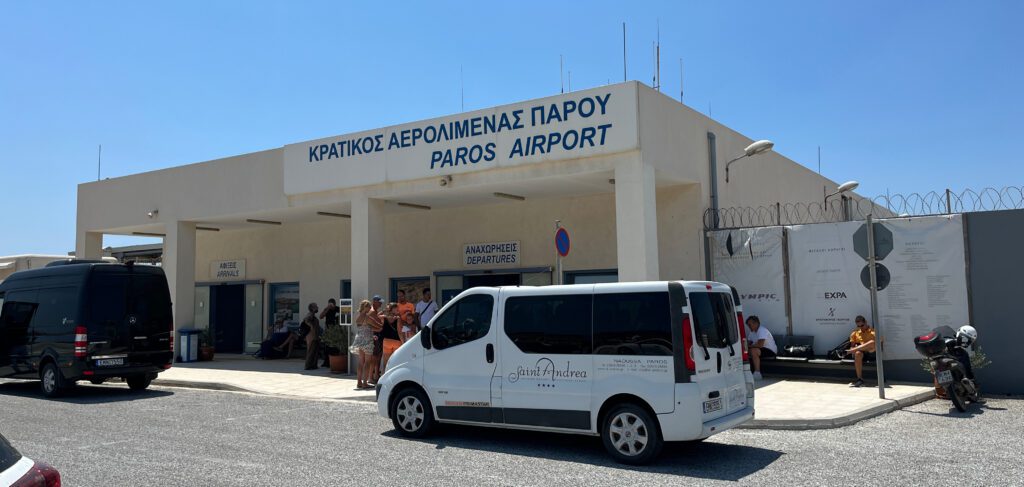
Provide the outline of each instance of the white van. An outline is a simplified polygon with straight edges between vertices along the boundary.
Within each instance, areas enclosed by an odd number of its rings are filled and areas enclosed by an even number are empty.
[[[398,433],[412,437],[425,436],[436,422],[465,424],[601,436],[609,454],[622,463],[643,464],[655,458],[665,441],[701,440],[754,418],[753,379],[750,373],[738,294],[726,284],[696,281],[595,284],[536,287],[480,287],[466,290],[444,306],[416,338],[396,350],[377,386],[378,414],[391,419]]]

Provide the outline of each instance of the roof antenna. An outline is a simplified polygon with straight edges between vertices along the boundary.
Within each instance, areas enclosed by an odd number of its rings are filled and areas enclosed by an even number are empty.
[[[818,149],[818,173],[820,176],[821,172],[821,148],[819,144]]]
[[[560,87],[561,93],[565,93],[564,69],[564,57],[560,53]]]
[[[655,84],[654,88],[660,92],[660,18],[657,21],[657,30],[655,48]]]
[[[628,80],[627,75],[627,67],[626,34],[626,24],[624,21],[622,25],[623,33],[623,81],[625,82]]]
[[[102,150],[102,146],[100,143],[98,150],[97,171],[97,181],[100,181],[101,177],[101,162]]]

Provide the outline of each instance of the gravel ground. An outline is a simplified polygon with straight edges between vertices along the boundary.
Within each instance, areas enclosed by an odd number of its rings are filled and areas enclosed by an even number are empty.
[[[80,386],[73,397],[54,402],[38,397],[36,383],[0,382],[0,431],[26,455],[55,464],[68,486],[113,485],[220,485],[574,485],[674,485],[739,483],[745,485],[922,485],[940,483],[962,485],[1007,485],[1024,483],[1024,442],[1024,399],[992,399],[986,407],[975,406],[966,414],[955,413],[948,401],[931,401],[841,429],[809,431],[731,430],[713,437],[699,445],[668,445],[657,464],[646,467],[625,467],[608,460],[598,438],[451,426],[428,439],[415,442],[395,436],[388,421],[376,416],[373,403],[300,401],[244,394],[160,387],[136,394],[121,386]]]

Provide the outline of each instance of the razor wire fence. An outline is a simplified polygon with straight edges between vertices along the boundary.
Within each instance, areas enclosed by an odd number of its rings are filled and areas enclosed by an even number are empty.
[[[706,230],[834,222],[843,221],[863,220],[870,214],[876,218],[918,216],[1017,209],[1024,209],[1024,186],[1008,186],[1001,189],[985,188],[979,191],[968,189],[958,192],[948,190],[905,194],[888,194],[870,198],[839,196],[828,202],[792,203],[781,203],[759,206],[732,207],[706,210],[704,214],[704,226]]]

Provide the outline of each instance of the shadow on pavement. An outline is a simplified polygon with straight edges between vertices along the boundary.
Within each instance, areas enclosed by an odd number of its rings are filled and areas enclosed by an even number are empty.
[[[967,411],[962,413],[956,410],[952,403],[947,400],[938,400],[948,402],[949,411],[946,413],[939,413],[924,411],[919,411],[904,409],[906,413],[950,418],[957,419],[968,419],[985,413],[985,411],[1003,411],[1008,410],[1005,408],[991,407],[986,404],[971,403],[967,405]]]
[[[400,438],[404,441],[418,441],[434,445],[438,450],[450,447],[510,454],[560,461],[566,461],[633,471],[666,474],[727,481],[737,481],[761,470],[783,456],[782,452],[763,448],[708,442],[688,442],[666,443],[659,457],[649,466],[632,466],[617,463],[608,456],[599,437],[450,425],[440,425],[432,436],[422,439],[402,439],[393,429],[381,434],[385,437]]]
[[[38,381],[20,381],[18,382],[6,382],[0,383],[0,395],[34,398],[76,404],[95,404],[152,399],[174,395],[172,391],[150,389],[142,391],[132,391],[125,385],[89,385],[81,383],[60,397],[53,399],[48,399],[42,394]]]

